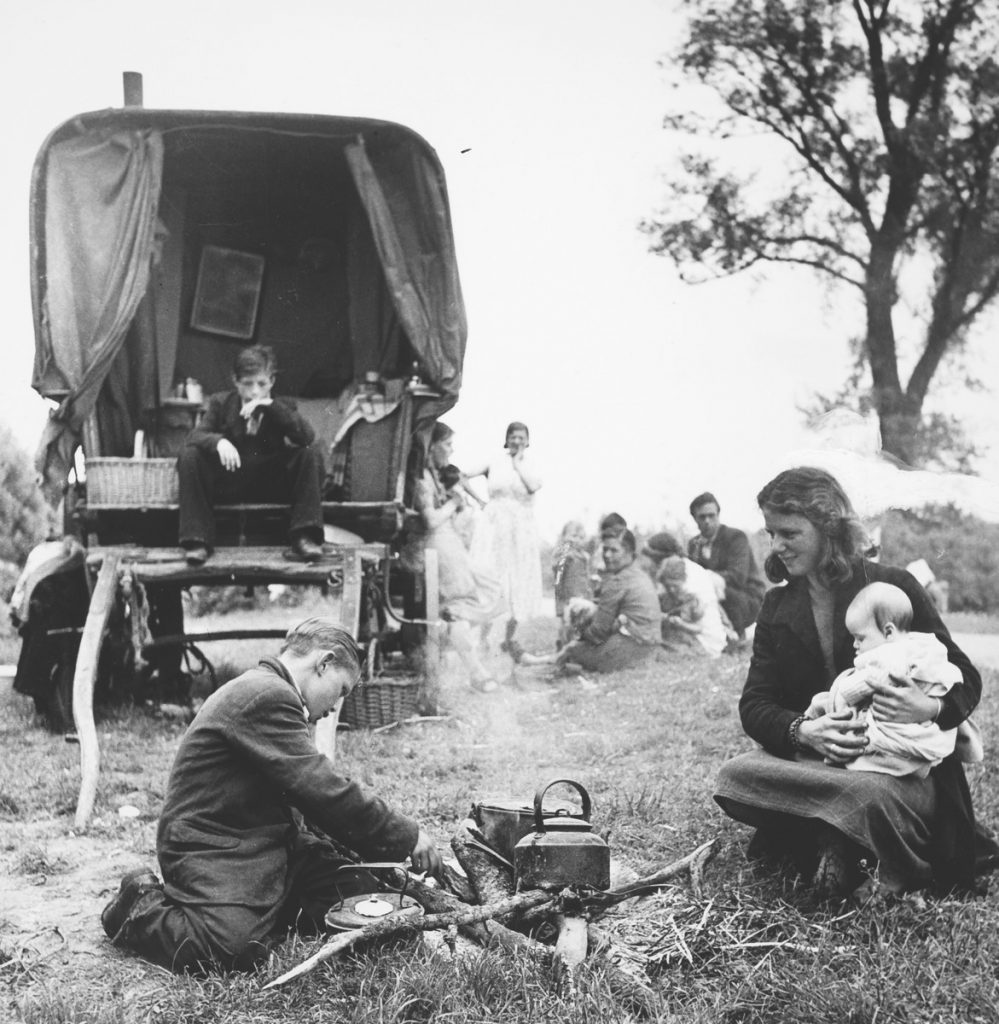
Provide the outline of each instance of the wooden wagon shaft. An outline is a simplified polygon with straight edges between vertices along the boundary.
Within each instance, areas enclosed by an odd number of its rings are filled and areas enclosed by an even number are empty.
[[[348,950],[358,943],[372,939],[411,932],[440,929],[482,922],[514,914],[550,900],[550,894],[536,890],[520,894],[493,905],[468,907],[458,911],[415,918],[390,918],[344,933],[325,943],[318,951],[294,968],[264,986],[265,990],[281,985],[312,970],[317,965]]]
[[[114,553],[103,560],[91,598],[77,658],[73,683],[73,714],[81,751],[81,782],[74,826],[79,829],[85,826],[93,810],[100,767],[100,753],[94,718],[93,702],[94,686],[103,635],[117,590],[119,558]]]
[[[265,639],[277,639],[282,638],[287,634],[287,629],[262,629],[222,630],[211,631],[200,633],[191,633],[160,635],[149,641],[141,644],[142,650],[147,651],[189,643],[201,643],[226,640]]]
[[[363,572],[363,555],[360,549],[344,551],[342,589],[339,620],[341,626],[355,638],[359,635]],[[314,741],[319,752],[327,756],[331,762],[335,759],[336,732],[343,701],[342,697],[337,703],[332,712],[315,724]]]

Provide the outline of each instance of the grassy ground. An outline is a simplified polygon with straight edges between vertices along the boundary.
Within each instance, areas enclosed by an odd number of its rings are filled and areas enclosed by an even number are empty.
[[[939,1022],[999,1020],[999,897],[991,894],[972,899],[875,901],[862,906],[821,907],[795,879],[757,874],[744,859],[748,831],[724,818],[711,799],[713,779],[722,760],[750,747],[739,726],[736,704],[746,669],[745,656],[710,662],[679,653],[665,664],[579,683],[550,684],[523,670],[496,694],[473,694],[456,677],[444,686],[448,721],[405,726],[380,734],[340,734],[340,767],[424,821],[443,846],[474,800],[495,796],[529,799],[539,782],[564,775],[581,781],[592,794],[595,826],[609,840],[614,856],[640,873],[659,867],[713,837],[720,842],[699,894],[684,881],[662,895],[629,907],[604,924],[658,993],[651,1019],[674,1022]],[[29,704],[5,688],[0,694],[0,742],[4,751],[0,791],[0,880],[31,889],[39,906],[84,907],[85,914],[56,934],[0,908],[0,1018],[43,1024],[135,1024],[142,1022],[446,1022],[625,1021],[633,1015],[597,964],[583,973],[583,998],[573,1008],[554,994],[548,969],[500,952],[474,950],[456,961],[413,941],[323,966],[301,982],[263,994],[260,976],[197,980],[175,978],[115,950],[102,938],[97,914],[122,869],[152,860],[156,812],[182,725],[135,709],[112,717],[100,725],[104,762],[94,821],[82,835],[72,834],[78,749],[34,728]],[[999,826],[995,761],[968,770],[980,818]],[[268,978],[299,962],[314,946],[295,939],[281,947]],[[999,742],[996,702],[988,696],[977,716],[990,750]],[[527,646],[537,650],[551,644],[551,623],[529,623]],[[215,650],[234,670],[258,652]],[[79,884],[76,873],[90,858],[96,878]],[[138,808],[137,819],[120,818],[123,803]],[[989,671],[985,691],[991,695],[999,678]]]

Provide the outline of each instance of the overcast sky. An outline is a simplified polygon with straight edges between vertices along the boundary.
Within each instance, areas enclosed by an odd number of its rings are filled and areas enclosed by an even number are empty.
[[[107,0],[33,0],[5,12],[0,81],[9,111],[0,177],[0,279],[6,319],[0,413],[33,451],[43,414],[29,387],[33,347],[28,276],[27,205],[31,164],[47,132],[76,113],[121,104],[121,71],[142,71],[147,107],[294,111],[366,116],[399,121],[421,133],[437,151],[447,173],[469,328],[463,397],[448,419],[458,432],[456,461],[476,462],[500,445],[507,420],[526,420],[546,479],[538,509],[543,531],[551,536],[568,517],[593,523],[612,508],[646,528],[685,520],[688,499],[705,488],[717,492],[728,520],[756,528],[753,495],[775,470],[819,441],[805,434],[798,408],[818,389],[835,390],[848,366],[847,340],[861,313],[845,295],[828,299],[806,271],[687,287],[667,262],[651,255],[637,226],[661,201],[660,179],[675,144],[660,128],[668,87],[657,62],[675,40],[681,23],[667,0],[513,0],[488,4],[459,0],[350,0],[286,0],[282,3],[179,1],[158,7]],[[967,396],[956,377],[937,403],[961,410],[976,440],[992,450],[983,472],[999,480],[999,424],[985,396]],[[981,353],[996,318],[973,346],[968,365],[990,384],[999,383],[999,362]],[[870,431],[854,430],[841,444],[874,447]],[[865,474],[844,469],[854,488]]]

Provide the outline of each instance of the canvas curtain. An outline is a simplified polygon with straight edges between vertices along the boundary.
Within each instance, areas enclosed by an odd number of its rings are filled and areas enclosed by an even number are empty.
[[[82,135],[51,146],[46,169],[45,250],[45,285],[42,315],[45,337],[36,355],[35,384],[61,378],[69,392],[46,426],[36,459],[46,496],[54,504],[60,500],[84,422],[93,409],[102,384],[120,348],[148,285],[162,177],[163,149],[161,134],[153,131],[103,131]]]
[[[432,384],[443,392],[448,407],[455,403],[460,387],[466,335],[465,313],[457,271],[446,192],[441,169],[415,146],[366,147],[362,137],[346,148],[347,160],[371,228],[396,313]]]

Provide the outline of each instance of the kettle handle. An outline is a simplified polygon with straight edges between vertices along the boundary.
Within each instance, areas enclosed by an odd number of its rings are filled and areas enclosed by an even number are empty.
[[[536,831],[540,832],[544,830],[543,825],[542,804],[545,793],[552,787],[559,784],[566,784],[576,789],[582,798],[582,817],[586,822],[590,820],[591,801],[587,790],[579,783],[571,779],[559,778],[550,781],[537,790],[534,797],[534,816]]]

